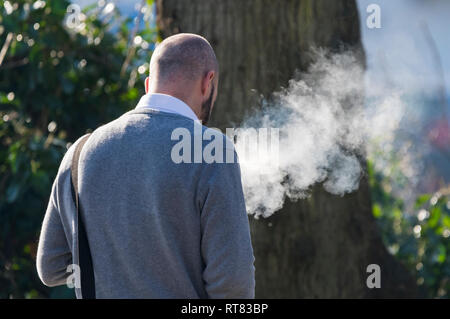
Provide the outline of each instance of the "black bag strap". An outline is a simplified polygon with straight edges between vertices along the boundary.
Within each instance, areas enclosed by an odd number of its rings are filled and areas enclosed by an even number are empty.
[[[75,149],[71,165],[71,177],[72,193],[76,208],[78,227],[78,245],[81,288],[82,298],[85,299],[96,299],[95,290],[95,279],[94,274],[91,254],[88,240],[81,213],[81,208],[79,203],[78,188],[78,164],[81,151],[90,134],[87,134],[81,138]]]

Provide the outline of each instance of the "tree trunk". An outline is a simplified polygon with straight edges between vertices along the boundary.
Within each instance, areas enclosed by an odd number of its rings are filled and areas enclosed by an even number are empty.
[[[310,46],[339,49],[343,43],[362,53],[358,11],[354,0],[285,0],[281,1],[267,0],[157,0],[158,17],[157,22],[163,38],[179,32],[190,32],[205,36],[214,47],[220,67],[219,96],[213,111],[212,125],[221,128],[236,126],[251,109],[257,106],[261,95],[268,97],[273,92],[286,86],[297,70],[305,70],[311,62]],[[267,218],[255,219],[250,217],[252,237],[256,261],[256,296],[260,298],[327,298],[412,297],[417,296],[417,288],[407,272],[387,251],[383,245],[374,219],[371,212],[371,201],[367,180],[363,179],[358,191],[344,197],[334,196],[325,192],[321,186],[316,186],[308,199],[293,203],[288,201],[282,210]],[[369,289],[365,282],[369,275],[366,271],[368,264],[378,264],[381,268],[381,288]]]

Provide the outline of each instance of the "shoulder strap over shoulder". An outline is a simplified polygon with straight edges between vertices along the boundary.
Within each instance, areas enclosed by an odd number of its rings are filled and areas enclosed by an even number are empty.
[[[79,262],[81,281],[81,291],[83,299],[95,299],[95,280],[91,254],[88,240],[85,228],[81,214],[81,209],[79,201],[78,186],[78,164],[81,151],[90,134],[84,135],[77,145],[72,159],[71,168],[71,177],[72,193],[76,208],[78,227],[78,238]]]

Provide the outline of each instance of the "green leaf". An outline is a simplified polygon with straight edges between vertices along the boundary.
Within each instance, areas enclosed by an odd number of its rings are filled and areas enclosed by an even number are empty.
[[[417,209],[421,207],[427,202],[431,199],[432,195],[430,194],[424,194],[420,196],[416,199],[415,206],[416,210]]]
[[[383,215],[382,214],[381,208],[379,204],[374,204],[373,207],[373,214],[375,218],[379,218]]]

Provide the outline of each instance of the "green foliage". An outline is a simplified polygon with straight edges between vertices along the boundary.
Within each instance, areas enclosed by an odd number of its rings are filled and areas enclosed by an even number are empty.
[[[41,5],[35,5],[36,1],[27,0],[6,2],[0,0],[0,48],[6,48],[6,56],[0,67],[0,298],[73,297],[73,292],[64,288],[50,289],[41,284],[35,269],[35,257],[39,232],[47,204],[52,183],[63,155],[69,145],[84,133],[112,120],[135,106],[143,90],[144,71],[148,68],[149,50],[133,47],[131,37],[139,35],[145,44],[151,43],[156,37],[156,32],[152,29],[132,34],[129,27],[131,20],[122,18],[116,10],[106,15],[101,7],[93,6],[85,10],[81,23],[76,30],[67,28],[65,20],[68,1],[56,0],[38,1]],[[8,36],[13,40],[8,45]],[[128,64],[123,65],[128,55]]]
[[[406,212],[404,203],[389,192],[383,175],[374,170],[373,165],[369,164],[369,172],[373,203],[373,213],[381,228],[383,239],[390,252],[400,260],[416,278],[418,285],[422,287],[428,297],[433,298],[450,298],[450,189],[444,189],[434,194],[425,194],[418,197],[411,210]]]

